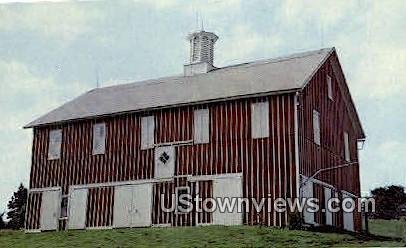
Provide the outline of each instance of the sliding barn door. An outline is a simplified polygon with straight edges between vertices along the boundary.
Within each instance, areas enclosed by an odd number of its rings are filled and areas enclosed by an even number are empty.
[[[326,223],[326,225],[328,225],[332,226],[333,224],[333,214],[328,207],[329,207],[328,204],[329,201],[332,197],[332,190],[330,188],[326,187],[324,187],[325,205]]]
[[[41,231],[56,230],[57,230],[58,226],[58,222],[60,213],[61,193],[61,190],[51,190],[49,191],[44,191],[42,194],[41,212],[40,219],[40,227]]]
[[[313,182],[311,181],[307,181],[302,187],[302,196],[304,200],[309,200],[311,197],[312,199],[314,194],[313,189],[314,189]],[[314,224],[315,222],[315,212],[309,211],[308,207],[310,207],[306,204],[304,209],[303,210],[303,218],[305,223],[308,224]]]
[[[152,184],[141,184],[139,185],[133,186],[132,199],[133,199],[132,204],[133,209],[131,219],[131,227],[136,227],[151,226],[152,202]]]
[[[88,189],[84,188],[86,189],[76,189],[71,192],[69,200],[69,211],[68,228],[71,229],[84,229],[86,226],[86,213],[87,203],[88,193]]]
[[[152,196],[152,184],[140,184],[138,185],[119,186],[115,188],[114,210],[113,217],[113,221],[114,227],[136,227],[151,226]]]
[[[354,217],[353,212],[347,212],[343,211],[343,223],[344,229],[350,231],[354,231]],[[351,196],[345,193],[342,194],[343,201],[347,198],[351,198]],[[350,204],[351,203],[347,201],[348,206],[347,206],[348,208]]]
[[[131,226],[131,222],[132,200],[132,187],[134,186],[117,186],[119,187],[115,187],[114,198],[113,222],[113,226],[118,228],[125,227],[129,227]]]
[[[237,200],[238,197],[242,197],[242,182],[241,177],[235,177],[231,178],[221,178],[213,180],[213,196],[215,199],[219,198],[222,202],[227,198],[232,201],[232,198],[236,198],[234,208],[233,208],[223,212],[217,207],[216,211],[213,212],[213,224],[218,225],[238,225],[242,224],[242,213],[237,212],[238,201]]]

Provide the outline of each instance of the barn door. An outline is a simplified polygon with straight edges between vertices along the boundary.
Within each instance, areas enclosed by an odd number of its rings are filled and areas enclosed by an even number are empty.
[[[152,191],[152,184],[141,184],[137,185],[119,186],[115,188],[113,219],[114,227],[136,227],[149,226],[151,225]]]
[[[304,200],[309,200],[307,199],[313,198],[313,182],[308,180],[302,188],[302,196]],[[315,216],[314,212],[311,212],[307,210],[308,207],[306,203],[304,210],[303,208],[303,218],[305,223],[308,224],[314,224],[315,222]],[[307,180],[306,178],[303,180]]]
[[[113,222],[113,226],[118,228],[123,227],[130,227],[131,225],[132,195],[132,187],[134,186],[117,186],[119,187],[115,187],[114,199]]]
[[[132,199],[132,210],[133,208],[131,219],[131,226],[136,227],[151,226],[152,200],[152,184],[141,184],[133,186]]]
[[[353,212],[347,212],[343,211],[343,223],[344,229],[350,231],[354,231],[354,219]],[[343,200],[347,198],[351,198],[351,196],[345,193],[343,193],[342,196]],[[346,203],[346,205],[347,203],[349,208],[350,201],[347,201]]]
[[[328,201],[332,198],[332,190],[330,188],[326,187],[324,187],[324,193],[325,203],[326,225],[333,225],[333,214],[330,210],[328,205]]]
[[[59,190],[50,190],[48,191],[44,191],[42,194],[41,212],[40,221],[40,227],[41,231],[53,230],[57,230],[60,211],[61,195],[61,191]]]
[[[213,196],[218,203],[220,198],[224,205],[224,199],[228,198],[231,201],[234,197],[236,202],[233,209],[226,209],[227,211],[222,212],[217,205],[217,210],[213,212],[213,224],[218,225],[237,225],[242,224],[242,213],[237,212],[238,208],[237,199],[238,197],[242,197],[242,184],[241,177],[232,177],[228,178],[221,178],[213,180]]]
[[[71,192],[69,200],[69,204],[68,227],[70,229],[84,229],[86,225],[86,213],[87,203],[88,193],[88,189],[84,188],[85,189],[75,189]]]

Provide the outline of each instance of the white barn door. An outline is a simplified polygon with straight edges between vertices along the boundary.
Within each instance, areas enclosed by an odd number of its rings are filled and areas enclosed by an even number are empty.
[[[303,196],[304,200],[308,200],[309,198],[313,198],[313,182],[309,180],[302,186],[302,198]],[[314,224],[315,222],[314,212],[308,211],[308,207],[306,203],[304,210],[303,208],[303,218],[305,223],[308,224]],[[307,180],[307,178],[302,179],[305,180]]]
[[[354,231],[354,219],[353,212],[347,212],[343,211],[343,225],[345,230],[350,231]],[[351,196],[343,192],[342,196],[343,200],[347,198],[351,198]],[[350,201],[348,201],[345,203],[349,205],[347,206],[350,206]]]
[[[113,221],[113,226],[118,228],[123,227],[129,227],[131,226],[131,222],[132,200],[132,187],[134,186],[117,186],[119,187],[115,187],[114,198]]]
[[[132,199],[132,207],[133,209],[131,217],[131,227],[142,227],[151,225],[152,203],[152,184],[148,183],[149,184],[142,184],[133,186]]]
[[[69,204],[68,227],[70,229],[84,229],[86,226],[86,211],[87,205],[88,191],[87,187],[82,189],[75,189],[71,192],[69,200]]]
[[[219,199],[223,202],[227,197],[231,202],[232,198],[236,198],[234,207],[230,212],[228,208],[227,211],[223,212],[220,211],[218,204],[217,205],[217,209],[213,213],[213,224],[218,225],[238,225],[242,224],[242,213],[238,213],[238,202],[237,197],[242,197],[242,177],[232,177],[228,178],[221,178],[213,180],[213,196],[218,203]],[[221,203],[224,204],[224,202]]]
[[[59,190],[47,190],[49,191],[44,191],[42,194],[41,212],[40,219],[40,227],[41,231],[56,230],[57,230],[58,226],[58,222],[60,213],[61,195],[61,191]]]
[[[326,221],[326,225],[328,225],[332,226],[333,224],[333,214],[329,209],[328,203],[329,201],[332,197],[332,190],[330,188],[326,187],[324,187],[325,206]]]
[[[123,186],[119,186],[115,187],[114,207],[113,214],[113,223],[114,227],[136,227],[151,226],[152,199],[152,184],[148,183],[146,184],[133,185]]]

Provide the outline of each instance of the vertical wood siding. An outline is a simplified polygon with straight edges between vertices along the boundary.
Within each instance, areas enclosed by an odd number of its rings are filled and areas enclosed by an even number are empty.
[[[175,213],[174,211],[166,212],[161,209],[161,204],[169,209],[176,206],[176,198],[175,196],[177,187],[182,187],[187,186],[191,189],[189,193],[194,197],[196,196],[196,182],[190,182],[186,181],[186,178],[177,178],[172,182],[168,182],[156,183],[154,186],[154,193],[153,206],[152,223],[156,225],[164,225],[169,224],[172,226],[192,226],[196,225],[195,211],[188,213]]]
[[[340,86],[343,82],[338,81],[342,76],[337,77],[337,73],[341,73],[341,70],[333,69],[336,64],[334,54],[317,72],[303,91],[300,98],[299,112],[299,131],[300,173],[311,177],[317,170],[347,163],[344,156],[344,130],[349,134],[351,162],[358,161],[357,139],[361,138],[360,134],[351,121],[349,113],[343,100],[348,98],[349,92],[340,90]],[[345,190],[356,195],[360,195],[359,166],[357,165],[339,169],[330,170],[319,174],[316,178],[333,186],[340,190]],[[313,136],[313,125],[312,120],[313,110],[317,110],[320,114],[321,145],[319,146],[314,143]],[[332,80],[333,100],[328,99],[328,91],[326,79],[327,75],[330,75]],[[356,230],[360,230],[359,216],[357,216],[355,226]],[[319,216],[318,221],[322,221]]]
[[[171,142],[193,140],[193,110],[207,107],[210,112],[210,142],[206,144],[181,145],[176,147],[176,158],[175,175],[208,175],[226,173],[243,173],[243,196],[255,198],[259,202],[261,197],[270,197],[274,199],[278,197],[294,197],[296,193],[296,172],[294,154],[294,94],[284,94],[271,96],[157,110],[148,112],[128,114],[102,119],[73,122],[52,127],[38,127],[34,129],[33,155],[30,184],[30,188],[40,188],[56,186],[62,187],[63,194],[68,194],[68,188],[72,185],[147,179],[154,178],[154,149],[140,150],[140,124],[142,116],[154,115],[156,121],[155,144]],[[251,139],[251,103],[269,101],[269,138]],[[253,211],[253,205],[249,204],[250,212],[244,215],[244,223],[252,225],[261,223],[266,225],[283,226],[287,224],[288,214],[263,211],[258,214]],[[106,152],[101,155],[92,155],[92,125],[99,122],[106,122]],[[48,134],[54,128],[61,128],[63,133],[61,153],[61,160],[47,160]],[[195,220],[180,216],[175,222],[173,217],[154,211],[153,222],[157,224],[171,223],[176,225],[195,224]],[[155,192],[171,193],[178,182],[172,183],[162,183],[155,186]],[[89,208],[97,208],[99,201],[112,200],[111,195],[100,200],[91,200],[95,205],[89,203]],[[86,222],[89,227],[101,224],[92,217]],[[212,217],[203,215],[198,218],[205,222]],[[112,223],[110,219],[102,224]],[[93,197],[99,197],[92,192]]]
[[[86,227],[107,227],[112,226],[113,216],[113,211],[114,187],[101,187],[99,188],[90,188],[88,193],[86,221]]]
[[[42,196],[42,192],[33,192],[28,195],[27,205],[30,206],[27,208],[26,219],[25,228],[28,230],[38,230],[40,227],[40,216],[41,206]]]
[[[197,219],[197,223],[200,224],[206,224],[213,223],[213,214],[209,212],[204,211],[204,209],[203,205],[205,200],[213,197],[213,181],[199,181],[198,184],[198,189],[199,197],[201,198],[201,202],[199,203],[199,207],[202,211],[198,213]],[[207,203],[207,208],[209,209],[213,206],[209,203]]]

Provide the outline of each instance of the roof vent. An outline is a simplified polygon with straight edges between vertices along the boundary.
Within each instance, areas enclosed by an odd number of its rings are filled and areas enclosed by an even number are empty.
[[[214,44],[217,40],[218,36],[211,32],[207,32],[203,30],[192,33],[187,37],[190,42],[190,59],[189,64],[184,66],[184,72],[185,76],[190,76],[201,73],[205,73],[215,68],[213,65],[214,51]]]

